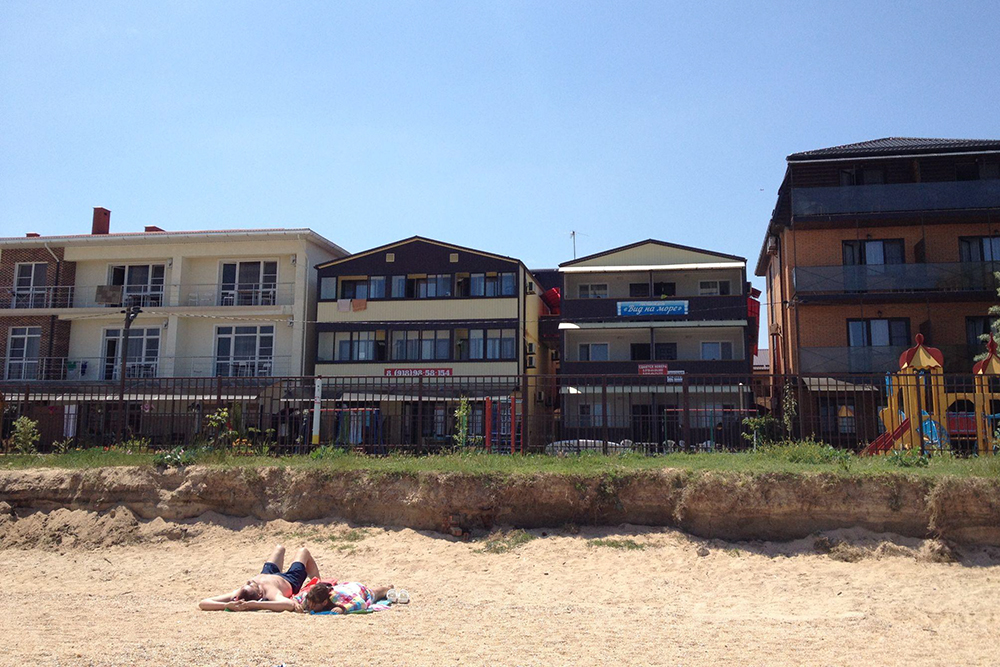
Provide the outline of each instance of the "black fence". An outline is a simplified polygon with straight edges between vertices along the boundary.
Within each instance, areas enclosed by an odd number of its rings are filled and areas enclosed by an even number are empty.
[[[810,438],[853,451],[887,451],[895,447],[947,450],[962,454],[991,453],[1000,410],[999,376],[908,374],[858,376],[698,375],[665,372],[661,375],[592,375],[460,377],[188,378],[127,379],[123,393],[117,383],[73,382],[0,383],[4,399],[2,434],[7,451],[15,449],[14,422],[21,415],[37,421],[41,437],[36,447],[42,452],[70,448],[112,446],[159,449],[203,445],[228,448],[240,453],[306,453],[322,445],[382,455],[396,450],[418,453],[474,448],[500,453],[636,452],[650,454],[678,451],[741,450],[782,438]]]

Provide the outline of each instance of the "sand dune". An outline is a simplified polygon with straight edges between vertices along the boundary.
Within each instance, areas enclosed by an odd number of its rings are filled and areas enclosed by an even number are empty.
[[[257,522],[212,515],[178,525],[66,511],[61,515],[28,515],[0,527],[6,535],[36,536],[0,552],[6,564],[0,607],[0,665],[326,665],[375,660],[407,665],[578,665],[593,661],[641,665],[714,664],[905,664],[912,665],[999,664],[995,647],[1000,639],[1000,549],[963,547],[957,563],[941,563],[953,554],[932,543],[852,530],[826,534],[817,554],[813,538],[790,543],[731,543],[698,540],[673,530],[636,528],[531,531],[537,538],[506,554],[482,553],[482,537],[464,543],[432,533],[372,528],[350,534],[344,524]],[[379,614],[343,618],[313,617],[292,614],[199,612],[196,600],[232,587],[259,568],[273,543],[311,546],[326,574],[337,577],[405,585],[414,601]],[[645,549],[625,550],[589,545],[589,539],[631,539]]]

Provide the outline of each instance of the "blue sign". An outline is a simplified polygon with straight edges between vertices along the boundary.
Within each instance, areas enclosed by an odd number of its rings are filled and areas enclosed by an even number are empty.
[[[618,316],[628,317],[649,316],[665,316],[688,315],[688,301],[635,301],[633,302],[617,302],[617,312]]]

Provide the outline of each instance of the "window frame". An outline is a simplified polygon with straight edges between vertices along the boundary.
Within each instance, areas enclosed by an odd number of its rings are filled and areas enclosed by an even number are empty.
[[[587,342],[585,343],[578,343],[577,352],[577,360],[581,362],[605,362],[610,361],[610,344],[607,342]],[[593,347],[605,347],[605,359],[593,359]],[[583,348],[587,349],[586,359],[583,358]]]
[[[219,299],[219,306],[246,306],[277,305],[277,289],[281,282],[281,261],[275,257],[268,258],[257,258],[223,259],[219,261],[219,277],[218,281]],[[260,265],[258,276],[256,283],[241,280],[240,270],[242,265],[255,263]],[[226,280],[226,268],[229,264],[234,266],[234,276],[232,280]],[[270,275],[266,270],[272,262],[274,266],[273,279],[268,279]],[[340,288],[338,279],[338,294]],[[245,298],[249,292],[249,299]]]
[[[48,286],[48,262],[16,262],[14,268],[14,276],[12,308],[41,308],[46,307]],[[28,285],[22,285],[21,267],[31,267]],[[44,267],[41,271],[41,285],[36,282],[39,277],[37,270],[39,266]],[[23,303],[28,305],[19,305]]]
[[[216,325],[214,332],[213,345],[213,369],[215,377],[268,377],[273,376],[277,327],[273,324],[243,323],[234,322],[230,325]],[[255,327],[255,350],[252,358],[246,359],[238,359],[236,352],[236,340],[238,336],[249,336],[251,332],[240,332],[236,329]],[[229,351],[226,359],[222,359],[219,350],[219,342],[222,337],[229,339]],[[233,374],[234,367],[239,368],[238,364],[244,364],[244,367],[251,368],[245,364],[253,364],[252,369],[256,373],[249,375]],[[264,353],[263,339],[270,336],[270,354]],[[229,375],[224,375],[219,373],[222,364],[228,365]],[[222,334],[223,329],[230,329],[228,333]],[[267,373],[260,373],[261,369],[266,369]]]
[[[735,346],[732,341],[714,340],[710,341],[700,341],[700,359],[703,361],[730,361],[734,360],[735,354]],[[706,356],[705,345],[714,345],[718,346],[719,352],[719,356],[715,357],[710,356]],[[727,345],[729,351],[727,357],[725,351]]]
[[[4,379],[9,380],[34,380],[38,378],[42,363],[41,348],[42,326],[10,326],[7,333],[7,347],[4,359]],[[13,344],[15,340],[23,341],[22,355],[18,357],[13,356],[14,349]],[[37,343],[37,351],[33,357],[28,355],[31,339],[35,339]],[[11,377],[11,370],[14,364],[18,364],[21,370],[17,377]],[[26,374],[27,368],[33,368],[33,372]],[[22,329],[24,333],[17,332]],[[37,329],[37,334],[33,333]]]
[[[577,285],[577,298],[582,299],[609,299],[609,287],[608,283],[582,283]],[[593,293],[595,288],[599,288],[598,291],[603,291],[603,295]],[[584,293],[586,287],[586,297]]]
[[[732,296],[732,281],[729,279],[713,279],[709,280],[699,280],[699,296]],[[714,292],[711,287],[705,287],[710,284],[715,283]],[[722,284],[726,284],[725,293],[722,292]]]

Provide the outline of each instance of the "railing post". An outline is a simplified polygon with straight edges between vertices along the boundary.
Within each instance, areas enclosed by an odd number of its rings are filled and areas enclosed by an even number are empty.
[[[313,407],[312,426],[311,443],[314,447],[318,447],[320,443],[320,433],[322,405],[323,381],[321,377],[316,377],[314,380],[314,390]]]
[[[798,401],[797,405],[799,420],[799,439],[801,440],[806,437],[805,406],[802,395],[803,395],[802,389],[804,385],[803,379],[800,374],[796,379]]]
[[[523,455],[527,442],[530,441],[530,434],[531,430],[529,416],[531,414],[530,405],[533,401],[530,395],[528,377],[526,373],[521,376],[522,413],[521,416],[521,445],[520,450]]]
[[[686,373],[682,377],[682,432],[684,443],[684,447],[686,451],[690,452],[692,447],[690,423],[690,411],[689,378]]]
[[[424,443],[423,404],[423,378],[421,375],[418,379],[417,406],[418,445],[423,449]]]
[[[602,453],[607,456],[609,452],[609,432],[608,419],[609,421],[607,394],[607,375],[602,375]]]
[[[490,396],[486,396],[485,401],[484,415],[485,445],[487,454],[491,453],[492,437],[492,400]]]

